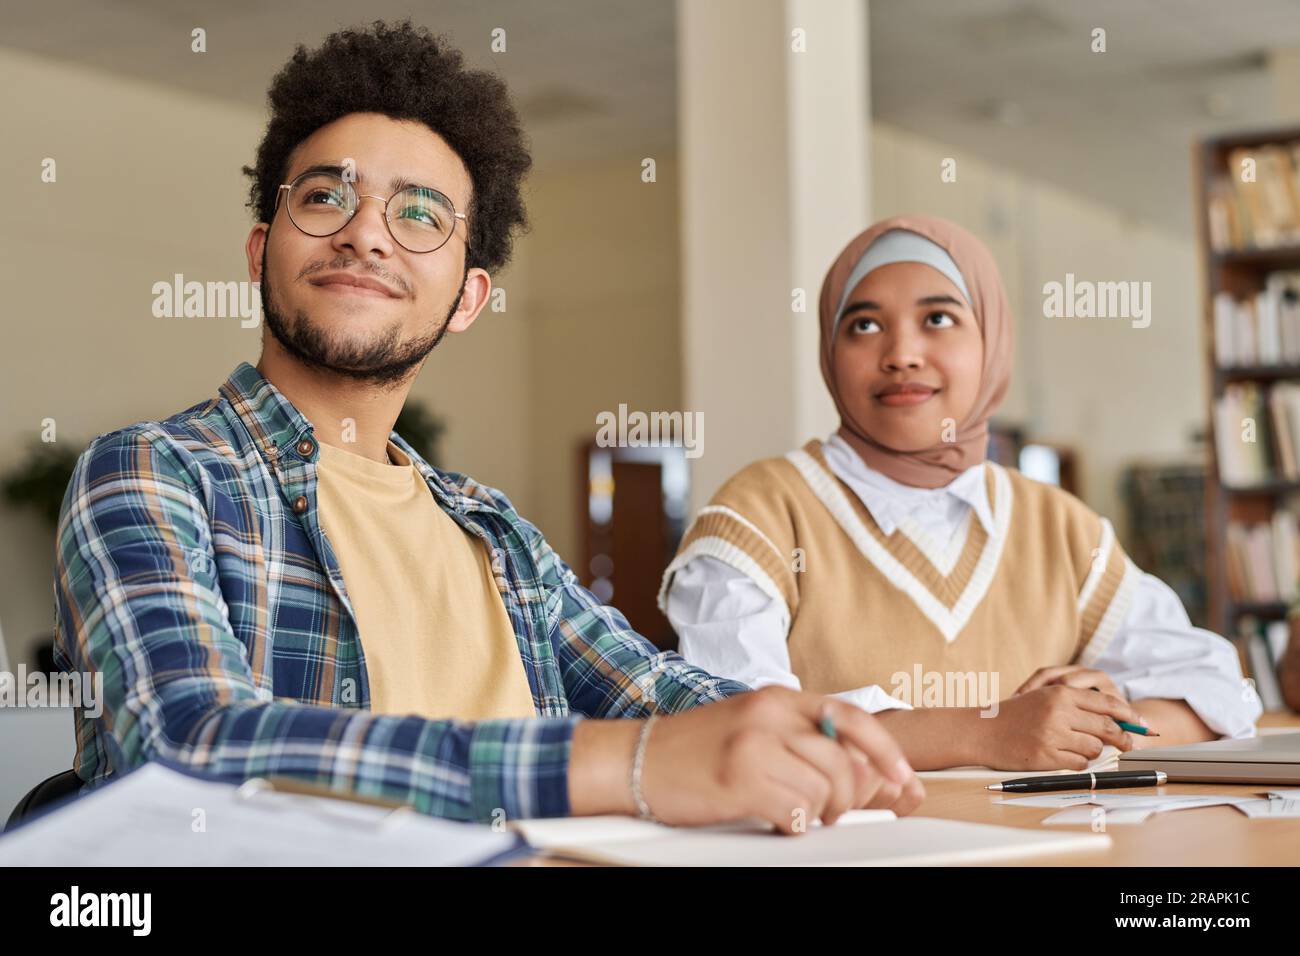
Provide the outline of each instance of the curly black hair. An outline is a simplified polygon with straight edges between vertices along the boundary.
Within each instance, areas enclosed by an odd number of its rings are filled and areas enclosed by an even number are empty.
[[[448,39],[412,25],[409,18],[390,26],[376,19],[368,29],[346,29],[332,34],[313,52],[298,44],[293,56],[274,79],[267,95],[272,115],[257,151],[255,166],[242,169],[252,179],[247,206],[264,222],[270,223],[291,152],[316,130],[347,114],[374,111],[394,119],[419,121],[443,138],[464,163],[472,180],[472,197],[466,220],[470,237],[466,266],[494,271],[509,262],[515,234],[528,226],[520,187],[532,163],[521,127],[504,82],[492,73],[465,68],[462,55]]]

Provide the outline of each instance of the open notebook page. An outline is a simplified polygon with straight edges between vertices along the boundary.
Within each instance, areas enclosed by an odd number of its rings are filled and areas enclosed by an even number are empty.
[[[615,865],[680,866],[853,866],[948,865],[991,862],[1045,854],[1105,849],[1111,841],[1103,834],[1050,832],[929,818],[896,818],[892,812],[866,810],[847,813],[832,827],[813,826],[801,835],[785,836],[756,821],[716,827],[682,828],[617,817],[572,818],[564,820],[521,821],[512,825],[534,847],[555,856]]]

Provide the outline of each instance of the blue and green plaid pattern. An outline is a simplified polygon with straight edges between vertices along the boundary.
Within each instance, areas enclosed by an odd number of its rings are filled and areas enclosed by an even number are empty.
[[[269,775],[289,776],[342,792],[400,800],[432,815],[467,820],[565,815],[569,809],[567,770],[573,728],[582,717],[629,718],[683,710],[745,691],[744,685],[710,676],[671,652],[661,652],[632,630],[621,612],[600,603],[504,495],[463,475],[431,468],[395,431],[390,437],[417,464],[440,507],[490,548],[498,587],[513,625],[538,717],[470,722],[372,714],[365,655],[336,556],[321,532],[316,491],[316,446],[310,422],[253,366],[242,362],[213,398],[159,422],[143,422],[97,437],[79,458],[63,502],[58,529],[55,580],[56,661],[66,671],[103,673],[103,715],[95,720],[77,711],[77,771],[89,787],[158,756],[231,781]]]

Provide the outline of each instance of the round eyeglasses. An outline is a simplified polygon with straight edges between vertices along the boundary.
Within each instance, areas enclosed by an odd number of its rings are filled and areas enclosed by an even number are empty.
[[[385,203],[385,221],[394,240],[409,252],[424,253],[436,251],[450,239],[457,219],[466,220],[466,215],[455,211],[453,203],[446,195],[430,187],[408,186],[386,200],[379,196],[358,195],[353,183],[334,173],[308,170],[289,183],[280,185],[277,195],[277,206],[284,191],[288,191],[287,210],[290,219],[301,232],[314,237],[330,236],[341,230],[354,216],[362,198],[375,198]]]

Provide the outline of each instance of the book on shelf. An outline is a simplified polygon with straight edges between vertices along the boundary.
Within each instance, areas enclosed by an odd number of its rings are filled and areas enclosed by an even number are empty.
[[[1280,509],[1274,512],[1270,521],[1253,523],[1229,522],[1226,531],[1226,567],[1229,594],[1234,601],[1268,603],[1284,602],[1289,604],[1299,598],[1298,579],[1300,575],[1300,531],[1297,527],[1297,515],[1290,510]]]
[[[1300,242],[1300,143],[1279,143],[1237,148],[1228,153],[1226,171],[1210,180],[1206,198],[1209,235],[1212,250],[1217,253],[1254,248],[1272,248]]]
[[[1229,384],[1215,403],[1215,423],[1214,431],[1220,481],[1230,487],[1251,487],[1274,479],[1280,474],[1285,476],[1284,463],[1275,462],[1273,432],[1277,426],[1272,420],[1271,410],[1274,403],[1268,400],[1268,390],[1253,382]],[[1300,407],[1289,409],[1285,404],[1292,394],[1285,391],[1277,403],[1282,406],[1278,419],[1284,429],[1300,421]],[[1277,388],[1284,388],[1287,383],[1281,383]]]
[[[1265,365],[1300,365],[1300,271],[1276,271],[1268,274],[1261,290],[1252,297],[1239,299],[1224,290],[1214,296],[1214,347],[1216,364],[1222,368]]]
[[[1263,621],[1253,615],[1242,616],[1238,623],[1238,642],[1243,648],[1249,675],[1253,679],[1256,691],[1265,710],[1279,710],[1286,706],[1281,690],[1278,668],[1289,639],[1289,623],[1286,619]]]
[[[1212,178],[1208,186],[1207,205],[1207,217],[1211,248],[1216,254],[1246,247],[1246,239],[1242,218],[1238,210],[1236,197],[1231,178],[1225,174]]]

